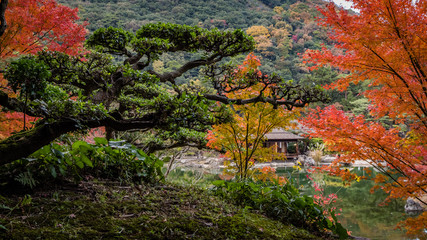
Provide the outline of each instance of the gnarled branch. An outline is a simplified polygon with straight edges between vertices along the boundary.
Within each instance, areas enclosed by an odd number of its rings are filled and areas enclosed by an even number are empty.
[[[79,130],[83,128],[94,128],[104,126],[113,128],[114,130],[123,131],[134,129],[148,129],[153,128],[156,124],[154,120],[137,119],[123,120],[117,120],[111,117],[107,117],[101,120],[89,120],[85,121],[72,119],[61,119],[54,122],[53,123],[45,122],[40,123],[33,129],[16,134],[0,142],[0,166],[11,162],[17,159],[28,156],[57,138],[63,134],[70,132]]]

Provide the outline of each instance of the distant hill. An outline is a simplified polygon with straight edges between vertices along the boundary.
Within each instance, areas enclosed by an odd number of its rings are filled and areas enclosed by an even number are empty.
[[[110,0],[60,0],[61,3],[81,9],[81,17],[90,21],[89,29],[92,30],[105,26],[123,27],[129,29],[137,29],[139,25],[147,23],[160,21],[191,25],[201,25],[208,28],[212,27],[225,28],[240,28],[245,29],[252,25],[267,24],[273,24],[266,19],[270,19],[275,14],[271,11],[278,1],[228,0],[217,0],[213,1],[201,0]],[[286,4],[291,4],[298,1],[280,1]]]

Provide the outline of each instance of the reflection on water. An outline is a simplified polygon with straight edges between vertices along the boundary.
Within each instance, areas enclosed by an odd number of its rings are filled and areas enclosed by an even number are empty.
[[[342,209],[341,213],[338,218],[344,227],[351,231],[353,236],[359,236],[374,239],[385,239],[389,240],[400,239],[406,239],[402,231],[395,229],[396,224],[407,217],[404,211],[404,202],[400,200],[393,200],[385,206],[381,206],[387,196],[383,191],[378,190],[371,194],[369,190],[373,187],[374,182],[370,180],[363,180],[353,183],[349,186],[343,186],[342,182],[340,178],[328,176],[324,174],[315,174],[311,176],[318,184],[321,184],[324,191],[324,196],[333,193],[337,194],[338,199],[334,206],[338,209]],[[301,189],[305,194],[310,195],[316,194],[307,177],[307,172],[289,174],[294,170],[291,168],[278,168],[277,173],[292,177],[295,183],[299,186],[305,186]],[[356,168],[352,170],[355,171],[360,175],[364,175],[364,168]]]
[[[404,211],[404,202],[400,200],[393,200],[385,206],[380,206],[387,196],[383,191],[378,190],[371,194],[370,191],[374,184],[372,180],[363,180],[353,183],[349,186],[343,186],[340,178],[328,176],[324,174],[315,174],[310,176],[324,189],[324,195],[328,195],[334,193],[338,195],[338,200],[335,204],[336,209],[342,209],[341,213],[338,218],[344,227],[351,231],[353,236],[358,236],[372,239],[385,240],[406,239],[402,231],[395,229],[396,224],[407,217]],[[197,185],[205,188],[211,186],[211,182],[215,180],[220,179],[218,174],[214,174],[204,171],[175,169],[169,176],[169,181],[180,184],[187,185]],[[276,173],[291,179],[296,186],[298,186],[303,193],[312,196],[316,193],[305,171],[297,172],[291,167],[283,168],[277,168]],[[364,168],[356,168],[351,171],[355,171],[360,175],[364,175]]]

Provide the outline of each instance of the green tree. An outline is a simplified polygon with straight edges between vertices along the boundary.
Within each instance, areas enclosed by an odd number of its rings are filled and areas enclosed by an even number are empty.
[[[267,88],[272,82],[267,78],[237,81],[233,82],[233,89],[229,89],[222,75],[229,68],[216,64],[224,59],[253,49],[254,41],[240,30],[229,31],[207,30],[197,27],[173,24],[158,23],[144,25],[134,34],[118,28],[103,28],[94,32],[87,41],[87,46],[93,49],[92,53],[82,56],[72,57],[58,52],[41,52],[37,56],[22,58],[13,64],[20,65],[29,61],[43,64],[50,73],[43,92],[38,99],[30,99],[26,114],[40,118],[33,129],[13,135],[0,143],[0,164],[4,164],[28,155],[65,133],[73,131],[104,126],[116,131],[137,130],[162,134],[173,140],[173,145],[200,142],[211,125],[229,120],[229,116],[224,109],[224,104],[234,104],[239,105],[258,102],[267,102],[276,106],[283,105],[290,109],[304,106],[310,102],[323,99],[322,92],[318,89],[301,88],[295,93],[295,86],[285,85],[277,85],[268,95],[262,91],[250,98],[229,98],[223,93],[251,87],[261,81],[265,82]],[[152,63],[165,53],[178,53],[181,52],[195,53],[201,57],[186,62],[174,70],[162,73],[155,72],[152,67]],[[216,90],[215,94],[189,84],[178,84],[177,79],[189,70],[203,66],[206,68],[205,72]],[[9,97],[4,92],[0,92],[0,105],[13,111],[23,111],[21,102],[16,98]],[[111,54],[124,59],[123,64],[114,64]],[[12,72],[6,72],[9,82],[20,76]],[[23,94],[22,89],[16,89],[18,95]],[[31,68],[23,70],[31,72]]]

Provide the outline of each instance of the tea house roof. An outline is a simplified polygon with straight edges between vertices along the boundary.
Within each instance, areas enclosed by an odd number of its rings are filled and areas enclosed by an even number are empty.
[[[298,140],[305,139],[305,138],[295,134],[288,132],[283,129],[273,129],[272,132],[271,132],[267,134],[266,135],[267,140]]]

